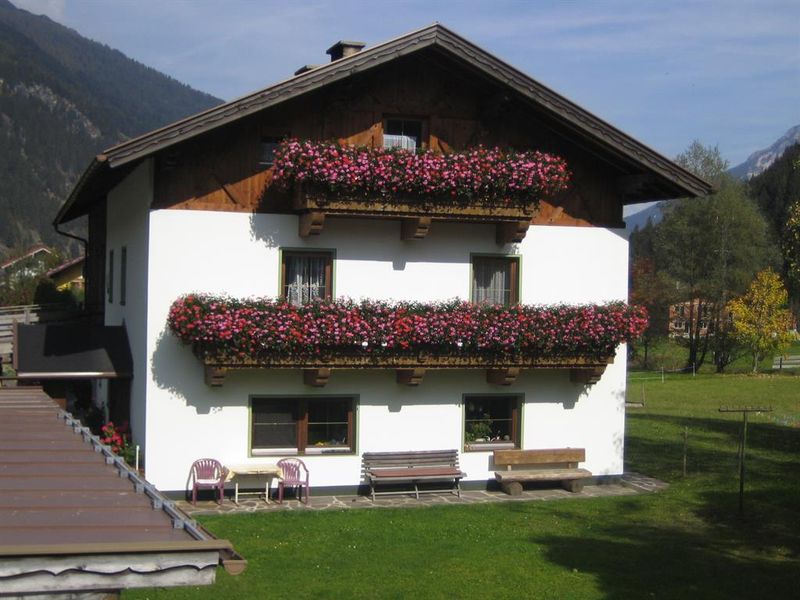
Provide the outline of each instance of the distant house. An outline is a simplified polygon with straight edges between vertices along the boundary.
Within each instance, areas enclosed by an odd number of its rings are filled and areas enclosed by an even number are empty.
[[[615,344],[586,347],[564,339],[598,339],[606,333],[597,316],[627,298],[628,248],[621,209],[628,203],[707,194],[709,184],[438,23],[370,48],[344,41],[329,48],[330,64],[305,69],[277,84],[109,149],[93,160],[54,220],[59,224],[88,215],[86,306],[102,324],[126,327],[131,351],[130,418],[135,441],[144,448],[147,478],[164,491],[182,491],[193,460],[210,455],[230,464],[272,463],[284,455],[302,456],[311,469],[314,488],[354,489],[362,484],[362,452],[456,448],[469,481],[480,486],[493,478],[492,449],[585,447],[587,468],[600,477],[619,476],[623,470],[626,351]],[[228,303],[204,300],[202,294],[223,295],[248,308],[229,329],[219,328],[193,344],[182,344],[166,323],[195,301],[194,319],[219,311],[228,320]],[[499,177],[463,192],[480,174],[500,167],[528,171],[521,186],[548,179],[551,166],[565,163],[572,176],[566,188],[532,191],[516,199],[494,193]],[[353,340],[318,346],[312,312],[323,301],[338,301],[331,310],[344,318],[326,329],[327,340],[343,327],[362,327]],[[374,190],[389,161],[406,161],[391,185],[454,186],[451,192],[418,196]],[[537,315],[535,305],[584,304],[582,325],[553,309],[541,324],[522,330],[507,315]],[[331,161],[313,176],[328,179],[312,186],[293,175],[288,153],[298,150],[298,164],[311,164],[314,153],[325,152]],[[390,301],[414,302],[392,312],[384,332],[343,298],[368,299],[364,312]],[[465,344],[457,336],[478,313],[485,322]],[[450,169],[454,184],[441,175],[446,160],[473,160],[469,167]],[[275,309],[290,323],[257,325]],[[478,146],[501,149],[490,155],[454,153]],[[511,330],[545,349],[526,351]],[[277,303],[246,304],[253,297],[281,298]],[[396,337],[417,339],[405,350]],[[531,153],[511,160],[510,148]],[[453,297],[472,304],[444,304]],[[331,172],[349,180],[345,189]],[[502,321],[512,329],[495,334]],[[310,140],[291,147],[287,139]]]
[[[715,304],[700,299],[669,305],[668,336],[673,337],[688,337],[692,328],[692,323],[696,323],[701,336],[715,333]]]
[[[65,290],[80,291],[84,289],[85,284],[83,272],[85,261],[85,257],[81,256],[65,262],[47,271],[47,275],[54,283],[57,289],[61,291]]]
[[[47,262],[47,258],[53,255],[53,250],[46,246],[41,244],[32,247],[22,254],[6,261],[0,264],[0,284],[3,279],[14,277],[24,277],[37,275],[45,271]]]

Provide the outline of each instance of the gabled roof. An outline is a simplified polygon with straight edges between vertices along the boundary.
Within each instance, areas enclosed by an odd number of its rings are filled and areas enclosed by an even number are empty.
[[[46,275],[51,278],[63,272],[76,265],[81,264],[85,262],[85,256],[80,256],[69,260],[59,265],[48,271],[47,271]]]
[[[108,149],[94,159],[82,176],[55,219],[56,224],[81,216],[91,199],[87,195],[102,193],[103,184],[112,185],[115,179],[107,172],[133,163],[171,146],[286,101],[408,55],[432,48],[460,61],[519,94],[558,119],[576,133],[599,144],[612,154],[621,157],[662,178],[674,188],[674,196],[701,196],[714,192],[711,185],[650,148],[438,23],[429,26],[366,49],[355,54],[299,74],[269,87],[179,121]]]
[[[36,255],[42,252],[49,254],[53,252],[47,245],[39,244],[30,248],[23,254],[8,260],[0,264],[0,270],[4,270],[18,262]]]

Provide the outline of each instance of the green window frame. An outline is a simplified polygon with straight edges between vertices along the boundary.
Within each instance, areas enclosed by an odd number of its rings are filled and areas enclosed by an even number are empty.
[[[250,401],[250,455],[291,455],[350,454],[355,452],[355,425],[357,398],[353,396],[253,396]]]
[[[465,451],[488,451],[496,449],[513,448],[520,448],[522,421],[522,395],[516,394],[466,394],[463,398],[463,428],[464,436],[463,443]]]

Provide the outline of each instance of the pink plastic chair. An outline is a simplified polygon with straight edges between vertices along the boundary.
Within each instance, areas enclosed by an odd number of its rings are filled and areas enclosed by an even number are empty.
[[[278,502],[282,504],[285,486],[296,489],[297,498],[302,502],[302,488],[305,487],[305,503],[308,504],[309,500],[310,487],[309,482],[309,472],[302,460],[293,458],[279,460],[276,465],[281,469],[282,477],[278,484],[278,491],[279,493]]]
[[[197,494],[198,489],[217,489],[219,496],[218,503],[221,504],[224,498],[224,486],[228,473],[228,469],[215,459],[207,458],[195,460],[191,468],[191,476],[193,484],[192,491],[192,504],[196,506]]]

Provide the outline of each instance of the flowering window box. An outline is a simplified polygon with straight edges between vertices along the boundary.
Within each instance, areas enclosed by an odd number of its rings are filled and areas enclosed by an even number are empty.
[[[619,303],[577,306],[489,306],[457,301],[442,303],[393,303],[367,300],[357,303],[347,300],[314,302],[296,307],[281,300],[259,299],[242,300],[190,294],[173,302],[168,321],[170,331],[191,347],[206,368],[207,384],[221,385],[228,369],[301,369],[308,385],[323,386],[333,369],[395,369],[399,383],[418,385],[427,369],[485,369],[489,383],[510,385],[522,369],[569,369],[572,380],[588,384],[597,380],[613,357],[617,345],[639,336],[648,321],[644,309]]]
[[[300,236],[320,234],[326,216],[362,216],[402,219],[404,240],[426,236],[432,220],[469,221],[497,224],[498,242],[520,242],[541,199],[567,188],[570,175],[563,160],[555,156],[539,152],[521,152],[481,147],[458,153],[443,154],[429,150],[416,152],[395,148],[377,148],[342,145],[336,143],[286,140],[279,146],[275,156],[274,183],[285,188],[293,188],[293,208],[300,213]]]

